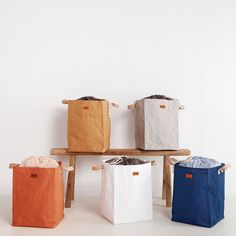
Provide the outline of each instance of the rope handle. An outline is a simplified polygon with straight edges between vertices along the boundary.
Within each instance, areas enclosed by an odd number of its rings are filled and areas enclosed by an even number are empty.
[[[101,164],[96,164],[98,165],[93,165],[92,168],[93,171],[98,171],[104,169],[104,166]],[[150,162],[151,164],[151,166],[153,166],[157,165],[157,162],[154,160]]]

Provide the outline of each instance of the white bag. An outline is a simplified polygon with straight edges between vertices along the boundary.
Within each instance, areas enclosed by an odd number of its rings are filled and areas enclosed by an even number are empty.
[[[102,188],[101,205],[101,209],[102,215],[114,224],[134,222],[141,221],[152,220],[152,195],[151,172],[151,163],[142,164],[138,165],[112,165],[104,161],[103,165],[102,176]]]

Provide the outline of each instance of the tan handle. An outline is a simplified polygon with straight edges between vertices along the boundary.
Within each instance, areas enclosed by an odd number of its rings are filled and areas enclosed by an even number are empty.
[[[73,171],[74,171],[74,167],[73,166],[69,166],[67,167],[63,167],[63,170],[68,172]]]
[[[63,167],[63,171],[64,170],[69,172],[74,170],[75,169],[71,166],[67,167]],[[12,168],[17,167],[20,165],[17,163],[10,163],[9,166],[10,169],[14,169]]]
[[[232,166],[229,164],[225,164],[225,165],[218,169],[218,174],[222,173],[226,170],[230,168]]]
[[[119,104],[112,102],[109,103],[109,104],[114,107],[117,108],[119,108]]]
[[[112,102],[110,102],[110,105],[116,108],[119,108],[119,104]],[[62,104],[68,104],[70,100],[66,99],[63,99],[62,102]]]
[[[20,165],[17,163],[10,163],[9,166],[10,169],[14,169],[12,168],[17,167]]]
[[[131,104],[126,107],[130,110],[131,110],[135,109],[136,105],[135,104]]]
[[[92,166],[92,170],[95,171],[101,170],[105,167],[104,166],[100,164],[101,165],[94,165]]]
[[[154,159],[152,162],[151,160],[151,166],[153,166],[157,165],[157,163]]]
[[[174,165],[179,162],[176,158],[170,158],[170,164],[173,165]]]
[[[131,104],[126,107],[130,110],[132,110],[136,108],[136,105],[135,104]],[[186,108],[182,105],[180,105],[179,108],[179,110],[183,110]]]
[[[62,100],[62,104],[68,104],[70,100],[64,99]]]

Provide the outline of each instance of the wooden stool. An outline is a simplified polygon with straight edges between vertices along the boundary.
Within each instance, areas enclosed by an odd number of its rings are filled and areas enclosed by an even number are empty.
[[[172,204],[171,182],[170,159],[171,156],[187,156],[191,155],[190,150],[186,149],[182,149],[175,151],[149,151],[134,149],[111,149],[103,153],[97,153],[75,152],[68,152],[68,148],[53,148],[50,152],[51,155],[64,156],[69,156],[69,166],[73,166],[74,170],[69,172],[68,175],[66,194],[65,207],[70,209],[71,205],[71,201],[74,200],[75,186],[75,181],[76,161],[76,157],[81,155],[96,156],[100,155],[105,156],[132,156],[134,157],[139,156],[143,156],[143,157],[147,156],[158,157],[163,156],[163,176],[162,195],[162,199],[166,199],[166,206],[171,208]]]

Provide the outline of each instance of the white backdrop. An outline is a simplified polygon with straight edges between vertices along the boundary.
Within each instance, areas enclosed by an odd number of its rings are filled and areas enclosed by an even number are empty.
[[[226,180],[227,184],[226,194],[236,196],[236,173],[234,169],[236,162],[235,139],[236,124],[235,120],[236,96],[235,90],[236,64],[236,2],[228,0],[124,0],[117,1],[105,0],[43,0],[39,1],[23,0],[0,0],[0,98],[1,109],[0,136],[0,194],[11,194],[11,172],[8,168],[9,162],[18,162],[31,155],[49,155],[50,147],[66,147],[66,106],[60,103],[63,98],[76,98],[87,95],[107,98],[120,104],[120,109],[111,111],[112,121],[111,147],[122,148],[134,147],[134,122],[132,112],[126,109],[127,105],[137,99],[153,94],[162,94],[178,98],[187,109],[180,112],[180,147],[191,149],[193,154],[215,158],[220,161],[232,163],[232,168],[228,171]],[[78,161],[77,195],[98,195],[100,188],[100,172],[91,172],[91,164],[100,162],[101,158],[89,157],[81,157]],[[160,196],[162,168],[160,158],[158,164],[153,170],[154,195]]]

